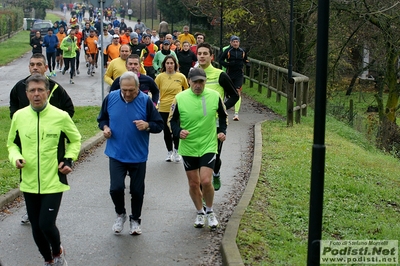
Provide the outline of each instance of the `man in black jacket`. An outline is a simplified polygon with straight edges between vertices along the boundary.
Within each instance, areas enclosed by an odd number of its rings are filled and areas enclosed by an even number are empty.
[[[40,74],[44,76],[48,68],[44,55],[36,53],[32,55],[29,62],[29,70],[31,75],[21,80],[16,83],[12,89],[10,93],[10,118],[12,118],[13,114],[18,110],[29,105],[30,103],[28,98],[26,94],[26,81],[30,76],[34,74]],[[50,91],[49,100],[50,104],[62,110],[67,112],[71,118],[74,114],[74,106],[70,97],[62,86],[56,82],[48,78]],[[29,219],[27,213],[21,217],[21,223],[24,224],[29,223]]]
[[[241,95],[242,86],[244,78],[244,72],[243,67],[249,63],[246,52],[240,47],[240,37],[233,35],[230,39],[230,45],[221,55],[219,59],[219,63],[226,68],[226,72],[229,76],[234,84],[236,89],[238,90],[239,96]],[[241,101],[241,97],[235,105],[235,114],[233,118],[234,121],[239,121],[239,117],[238,115],[240,107]]]
[[[60,109],[65,111],[72,117],[74,113],[74,106],[70,97],[62,86],[53,80],[49,79],[50,87],[51,93],[50,91],[49,101],[52,105]],[[10,93],[10,118],[12,118],[13,114],[18,110],[29,105],[29,101],[26,95],[26,85],[25,81],[29,76],[15,84]],[[44,75],[48,67],[46,63],[46,60],[43,54],[33,54],[30,59],[29,64],[29,68],[30,74],[39,74]]]

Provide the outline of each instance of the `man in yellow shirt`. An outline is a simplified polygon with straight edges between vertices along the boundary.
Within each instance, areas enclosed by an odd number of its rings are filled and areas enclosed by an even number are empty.
[[[131,53],[131,50],[129,45],[125,44],[126,45],[121,45],[120,50],[120,57],[113,59],[110,63],[104,76],[104,78],[105,82],[111,86],[114,80],[119,77],[124,73],[127,71],[126,66],[126,61],[128,57]]]
[[[189,33],[189,28],[186,24],[183,28],[183,33],[178,36],[178,40],[182,43],[185,41],[189,42],[192,45],[196,44],[196,40],[193,35]]]

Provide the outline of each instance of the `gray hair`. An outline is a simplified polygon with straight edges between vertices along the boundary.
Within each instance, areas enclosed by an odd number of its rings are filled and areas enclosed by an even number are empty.
[[[132,80],[132,79],[134,80],[137,87],[139,86],[139,82],[137,74],[131,71],[126,71],[128,72],[123,73],[120,77],[119,83],[121,84],[123,80]]]
[[[49,84],[48,78],[42,75],[38,74],[33,74],[27,79],[25,83],[26,83],[26,89],[27,91],[30,82],[35,82],[40,83],[38,82],[43,82],[45,85],[46,90],[49,90],[50,85]]]

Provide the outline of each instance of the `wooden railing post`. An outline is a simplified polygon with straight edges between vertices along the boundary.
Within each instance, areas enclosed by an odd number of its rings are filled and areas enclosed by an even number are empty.
[[[262,84],[264,83],[264,66],[260,65],[259,66],[259,75],[258,92],[261,93],[262,93],[262,86],[263,88]]]
[[[295,82],[293,78],[292,77],[289,81],[288,87],[287,98],[287,126],[293,126],[293,110],[294,106],[293,102],[294,82]]]

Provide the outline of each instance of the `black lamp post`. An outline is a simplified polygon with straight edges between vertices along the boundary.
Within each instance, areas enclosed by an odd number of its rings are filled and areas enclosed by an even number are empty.
[[[315,102],[314,133],[314,138],[312,150],[311,182],[310,191],[310,203],[308,237],[308,247],[307,266],[320,265],[320,245],[322,226],[323,204],[324,185],[325,157],[326,150],[325,143],[326,102],[328,49],[329,15],[329,0],[318,0],[318,16],[316,66]]]
[[[221,1],[220,4],[220,53],[222,53],[223,49],[223,1]]]
[[[293,1],[295,0],[290,0],[290,23],[289,42],[289,55],[288,74],[288,79],[289,81],[292,77],[293,63]]]

